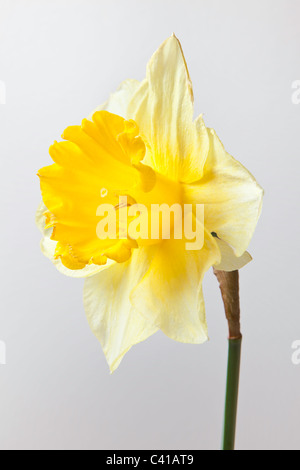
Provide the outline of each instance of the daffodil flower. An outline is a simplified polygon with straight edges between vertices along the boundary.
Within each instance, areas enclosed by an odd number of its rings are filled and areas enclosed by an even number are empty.
[[[79,126],[68,127],[63,134],[64,141],[54,143],[49,150],[54,164],[39,171],[43,201],[37,212],[37,222],[43,234],[41,245],[43,252],[63,274],[75,277],[85,277],[84,303],[89,325],[101,344],[111,371],[115,370],[128,350],[160,329],[170,338],[185,343],[202,343],[207,340],[207,328],[202,283],[205,272],[211,267],[227,271],[239,269],[252,259],[246,251],[260,215],[263,191],[254,178],[243,166],[226,152],[215,131],[206,128],[202,116],[194,119],[192,86],[185,59],[178,39],[173,35],[162,44],[152,57],[147,67],[146,77],[142,82],[126,80],[112,96]],[[119,217],[136,203],[148,208],[152,204],[204,205],[204,219],[199,221],[193,212],[194,223],[200,225],[204,235],[201,249],[187,250],[185,238],[180,239],[160,237],[146,239],[130,237],[126,231],[128,227],[118,224],[117,238],[99,238],[96,233],[99,220],[98,206],[111,203]],[[128,205],[119,205],[119,198],[126,196]]]

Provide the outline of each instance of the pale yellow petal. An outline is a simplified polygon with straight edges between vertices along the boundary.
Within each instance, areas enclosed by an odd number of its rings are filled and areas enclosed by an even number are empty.
[[[208,152],[208,135],[201,116],[193,122],[193,97],[192,86],[187,67],[180,43],[174,35],[163,43],[152,57],[147,67],[147,75],[129,104],[128,112],[130,117],[136,121],[140,129],[141,135],[148,145],[148,152],[146,158],[146,163],[151,165],[155,170],[174,180],[188,183],[198,180],[202,175],[203,168]]]
[[[132,291],[131,298],[132,304],[145,316],[156,323],[167,336],[177,341],[188,343],[201,343],[207,340],[207,328],[204,303],[202,291],[202,282],[205,272],[214,264],[220,260],[220,254],[214,238],[206,233],[204,245],[200,251],[186,251],[184,240],[167,240],[158,247],[154,258],[147,273],[136,288]]]
[[[238,270],[242,268],[252,260],[251,255],[246,251],[242,256],[238,257],[234,254],[234,252],[230,245],[224,241],[220,239],[216,238],[216,241],[219,247],[221,254],[221,263],[214,266],[217,270],[227,271],[231,271]]]
[[[140,281],[147,271],[151,262],[153,254],[153,248],[148,249],[142,248],[138,250],[135,250],[131,258],[127,263],[116,264],[105,271],[98,274],[86,280],[84,290],[84,305],[88,321],[91,329],[100,342],[104,352],[111,371],[112,372],[117,368],[126,352],[134,345],[144,340],[158,330],[157,326],[139,313],[132,305],[130,301],[130,294],[132,290]]]
[[[184,203],[205,204],[205,225],[210,232],[214,232],[223,240],[232,246],[237,257],[242,256],[248,247],[260,216],[262,205],[263,191],[249,171],[241,164],[226,152],[222,144],[214,131],[210,129],[210,150],[205,165],[203,178],[197,183],[190,185],[183,185],[183,197]]]
[[[118,115],[126,119],[129,119],[128,114],[128,105],[131,99],[139,87],[141,82],[133,79],[127,79],[121,83],[116,92],[112,93],[107,101],[101,105],[96,108],[90,115],[88,119],[92,120],[92,116],[96,111],[105,110]]]

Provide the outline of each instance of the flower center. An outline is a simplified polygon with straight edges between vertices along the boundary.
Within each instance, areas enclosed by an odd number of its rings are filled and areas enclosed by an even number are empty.
[[[136,167],[140,174],[140,181],[137,186],[131,193],[135,203],[128,203],[126,210],[127,214],[127,236],[137,242],[138,246],[145,246],[159,243],[163,240],[172,238],[177,225],[181,225],[182,221],[182,200],[181,187],[180,183],[173,181],[158,173],[148,166],[141,163]]]
[[[137,124],[132,120],[126,121],[121,117],[105,111],[100,111],[93,114],[92,121],[84,120],[80,126],[71,126],[64,131],[63,136],[64,142],[55,142],[50,149],[50,154],[55,163],[39,171],[43,200],[48,210],[45,214],[46,218],[46,228],[53,229],[51,239],[57,242],[55,254],[55,258],[60,258],[63,264],[70,269],[80,269],[88,264],[105,264],[109,258],[118,262],[126,262],[130,257],[133,249],[143,246],[160,243],[163,239],[173,237],[177,222],[174,206],[177,211],[181,206],[181,185],[161,175],[145,164],[146,146],[140,135]]]

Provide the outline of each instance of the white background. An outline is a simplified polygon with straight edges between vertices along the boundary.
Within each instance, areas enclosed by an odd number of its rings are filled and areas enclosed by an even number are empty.
[[[78,124],[126,78],[143,79],[147,61],[159,45],[174,31],[182,43],[194,86],[196,113],[204,112],[206,124],[216,129],[226,148],[252,172],[266,191],[263,213],[250,247],[254,261],[241,272],[241,295],[244,341],[237,442],[238,449],[300,449],[300,367],[292,364],[292,342],[300,338],[299,297],[299,208],[300,106],[292,103],[292,83],[300,78],[300,0],[146,0],[47,0],[0,0],[0,79],[6,82],[6,105],[0,105],[0,148],[1,208],[0,281],[1,289],[0,339],[7,345],[7,366],[0,365],[0,449],[218,449],[221,439],[227,348],[227,329],[217,283],[212,273],[207,274],[204,286],[211,342],[201,346],[178,344],[160,333],[129,351],[116,373],[110,375],[100,346],[88,327],[82,303],[83,281],[65,278],[39,251],[40,235],[34,224],[34,214],[40,199],[37,169],[50,163],[48,148],[69,124]]]

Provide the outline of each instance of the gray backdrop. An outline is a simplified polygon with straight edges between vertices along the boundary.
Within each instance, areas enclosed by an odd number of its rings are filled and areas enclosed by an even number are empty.
[[[300,80],[299,43],[300,0],[146,0],[47,0],[0,0],[0,80],[6,84],[6,104],[0,104],[1,256],[1,297],[0,340],[6,342],[7,365],[0,365],[0,449],[23,449],[217,449],[221,438],[227,350],[227,330],[217,283],[212,273],[207,274],[204,286],[211,342],[201,346],[178,344],[159,333],[131,350],[116,373],[110,376],[101,348],[88,327],[82,303],[83,282],[60,275],[39,250],[40,235],[34,224],[34,214],[40,199],[37,169],[51,162],[47,149],[68,125],[79,123],[126,78],[143,79],[147,61],[159,45],[174,31],[181,41],[193,81],[197,113],[204,112],[206,124],[216,129],[226,148],[252,172],[266,191],[263,214],[250,247],[254,261],[241,272],[241,296],[244,342],[237,443],[238,449],[300,449],[299,424],[300,365],[292,364],[292,343],[300,338],[299,305],[299,212],[300,104],[292,98],[294,81]]]

